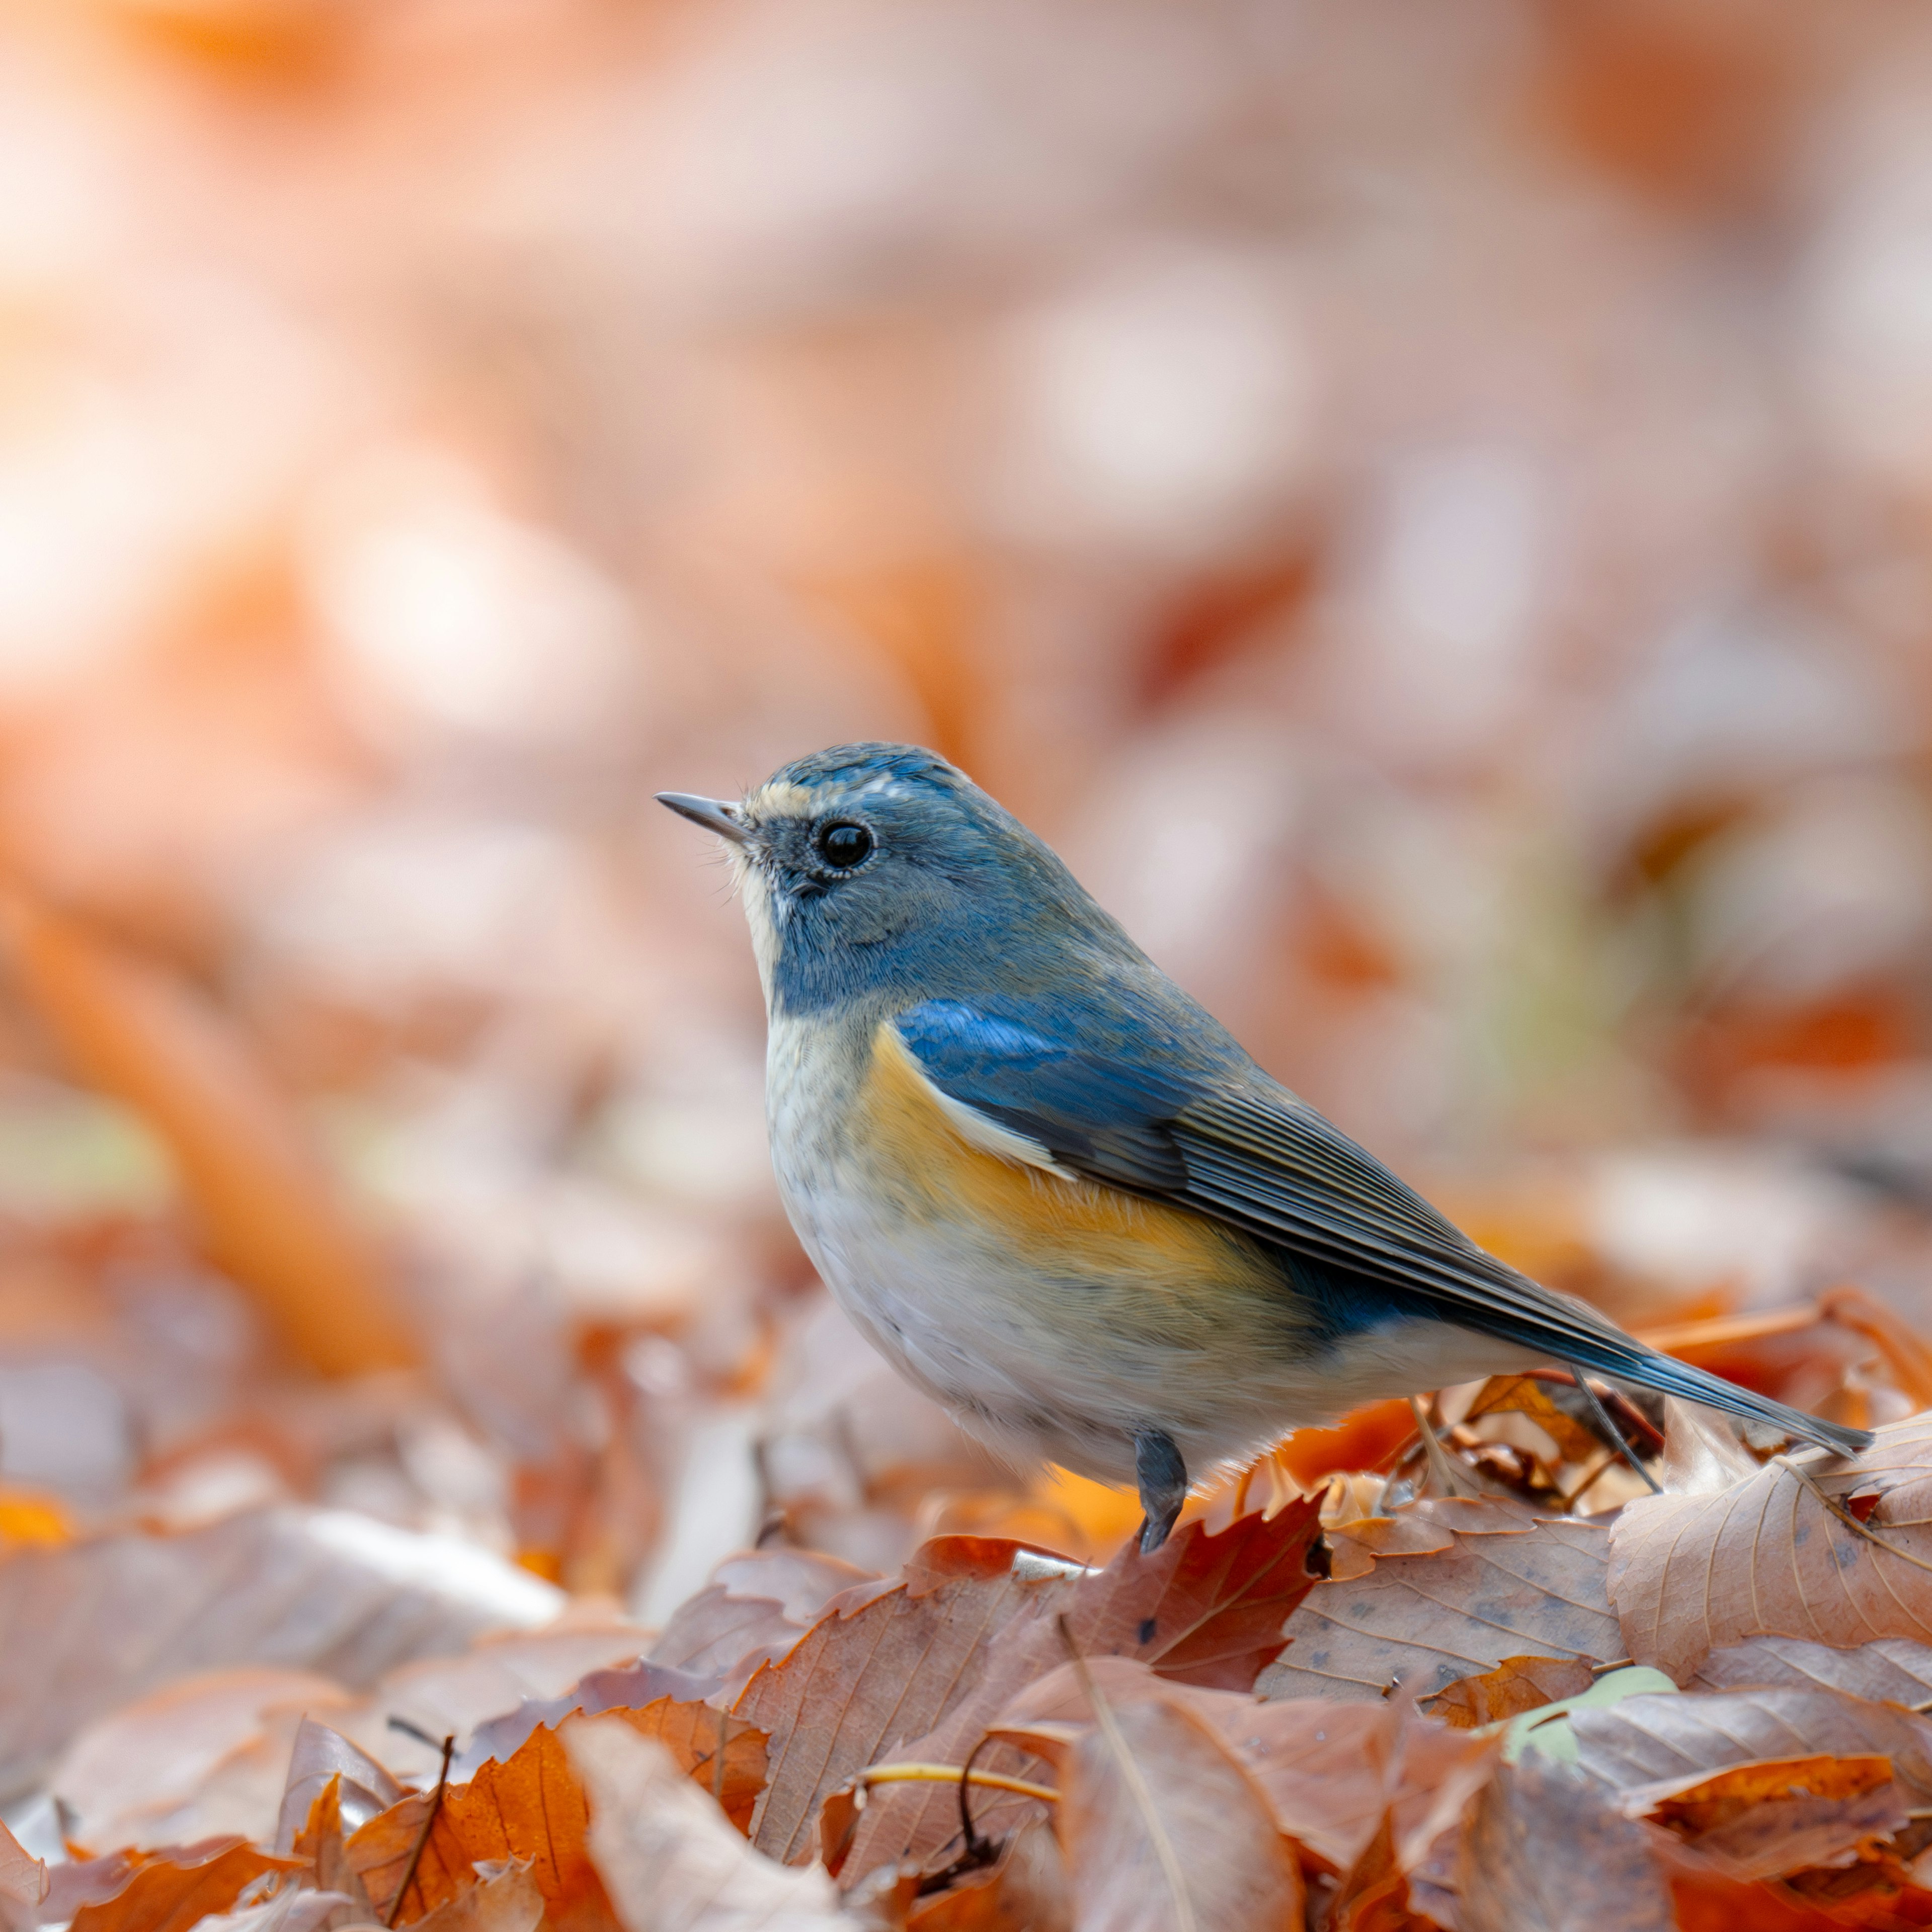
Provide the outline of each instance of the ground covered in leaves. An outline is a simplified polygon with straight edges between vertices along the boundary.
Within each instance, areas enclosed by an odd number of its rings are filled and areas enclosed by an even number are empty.
[[[1932,1920],[1932,1416],[1906,1415],[1854,1462],[1768,1440],[1752,1444],[1680,1404],[1616,1405],[1659,1493],[1593,1435],[1580,1392],[1554,1372],[1447,1391],[1429,1415],[1444,1453],[1432,1456],[1400,1404],[1298,1438],[1202,1499],[1159,1552],[1127,1542],[1099,1567],[1011,1536],[942,1534],[886,1576],[778,1540],[734,1556],[657,1630],[557,1602],[526,1573],[328,1510],[242,1511],[206,1527],[20,1540],[0,1566],[0,1760],[19,1834],[0,1838],[0,1893],[10,1925],[70,1922],[76,1932],[320,1932],[363,1925],[602,1932],[1096,1928],[1284,1932],[1286,1928],[1887,1928]],[[1855,1293],[1815,1309],[1696,1324],[1678,1343],[1758,1368],[1849,1352],[1864,1386],[1920,1402],[1932,1355]],[[1309,1462],[1382,1439],[1372,1467],[1311,1470]]]

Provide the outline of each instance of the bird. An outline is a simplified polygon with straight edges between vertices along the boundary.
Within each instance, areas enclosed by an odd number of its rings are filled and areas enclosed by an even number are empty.
[[[1568,1366],[1602,1418],[1588,1373],[1688,1399],[1844,1454],[1870,1446],[1868,1432],[1812,1417],[1650,1348],[1585,1303],[1538,1283],[1482,1249],[1380,1161],[1259,1066],[1228,1030],[1152,962],[1048,845],[946,758],[916,746],[868,742],[796,758],[736,802],[664,791],[658,801],[719,838],[735,871],[767,1007],[766,1115],[773,1166],[787,1214],[834,1298],[878,1352],[998,1454],[1138,1489],[1144,1552],[1166,1541],[1196,1475],[1247,1460],[1294,1428],[1326,1423],[1358,1406],[1552,1362]]]

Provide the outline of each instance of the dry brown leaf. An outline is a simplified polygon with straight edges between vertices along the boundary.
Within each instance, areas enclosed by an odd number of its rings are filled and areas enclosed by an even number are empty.
[[[1829,1688],[1869,1700],[1916,1706],[1932,1701],[1932,1647],[1904,1639],[1886,1639],[1850,1649],[1840,1649],[1800,1639],[1768,1636],[1713,1652],[1699,1665],[1691,1688],[1718,1690],[1774,1686]]]
[[[479,1882],[449,1899],[414,1923],[419,1932],[534,1932],[544,1919],[546,1904],[526,1862],[510,1861],[498,1869],[479,1870]]]
[[[136,1108],[169,1147],[200,1221],[210,1258],[255,1294],[302,1356],[324,1373],[341,1374],[410,1365],[416,1356],[371,1245],[353,1222],[295,1114],[221,1012],[154,962],[135,957],[16,892],[0,901],[0,937],[17,980],[82,1078]]]
[[[352,1702],[352,1694],[316,1674],[254,1666],[193,1675],[173,1682],[82,1729],[50,1772],[50,1788],[67,1810],[69,1835],[84,1843],[122,1848],[185,1843],[230,1834],[265,1843],[274,1835],[292,1747],[306,1710],[330,1714]],[[313,1791],[301,1803],[304,1817]]]
[[[27,1932],[38,1922],[40,1907],[50,1890],[46,1863],[27,1852],[4,1824],[0,1824],[0,1932]]]
[[[1075,1925],[1084,1932],[1270,1932],[1299,1922],[1304,1906],[1300,1879],[1259,1792],[1208,1725],[1190,1712],[1162,1700],[1126,1706],[1083,1735],[1066,1754],[1057,1825],[1066,1854]]]
[[[1380,1700],[1394,1684],[1426,1696],[1462,1678],[1497,1670],[1506,1656],[1532,1655],[1610,1662],[1622,1655],[1622,1638],[1604,1591],[1608,1544],[1604,1530],[1584,1522],[1541,1520],[1517,1534],[1456,1533],[1454,1548],[1434,1554],[1383,1558],[1366,1577],[1321,1583],[1293,1613],[1286,1628],[1288,1645],[1255,1687],[1264,1697]]]
[[[1932,1804],[1932,1719],[1832,1690],[1774,1688],[1700,1695],[1638,1695],[1606,1707],[1576,1708],[1569,1718],[1583,1768],[1614,1792],[1619,1807],[1641,1816],[1659,1802],[1736,1765],[1798,1756],[1860,1757],[1880,1753],[1890,1759],[1894,1778],[1915,1808]]]
[[[1532,1751],[1515,1766],[1500,1766],[1477,1801],[1460,1850],[1456,1913],[1460,1932],[1674,1932],[1670,1892],[1642,1826],[1618,1814],[1580,1773]]]
[[[301,1834],[314,1828],[316,1806],[328,1796],[337,1822],[350,1832],[401,1798],[405,1793],[386,1768],[345,1736],[306,1717],[296,1732],[289,1759],[275,1841],[276,1849],[286,1852],[296,1846]]]
[[[1392,1816],[1386,1814],[1366,1847],[1342,1877],[1328,1906],[1324,1923],[1329,1932],[1425,1932],[1433,1923],[1412,1911],[1408,1881],[1396,1853],[1395,1828]]]
[[[1150,1558],[1131,1543],[1099,1573],[1056,1564],[1046,1571],[1009,1544],[947,1538],[928,1546],[904,1592],[880,1598],[849,1620],[821,1623],[784,1663],[758,1678],[737,1708],[775,1733],[772,1783],[754,1834],[773,1855],[808,1856],[814,1818],[824,1796],[868,1765],[890,1756],[954,1764],[977,1743],[993,1716],[1022,1687],[1067,1661],[1060,1616],[1083,1657],[1135,1656],[1177,1682],[1244,1690],[1276,1647],[1286,1616],[1313,1582],[1306,1561],[1319,1525],[1316,1504],[1298,1502],[1274,1517],[1244,1516],[1216,1536],[1187,1524]],[[878,1865],[925,1858],[957,1835],[958,1814],[949,1794],[937,1786],[895,1785],[873,1792],[839,1876],[848,1886]],[[995,1797],[982,1808],[983,1828],[997,1838],[1034,1814],[1032,1800]],[[988,1754],[988,1770],[1021,1771],[1024,1758],[1003,1748]],[[770,1722],[759,1714],[761,1686],[783,1696]],[[784,1748],[788,1735],[801,1741],[789,1759]]]
[[[1684,1682],[1711,1650],[1763,1635],[1796,1636],[1845,1648],[1888,1636],[1932,1640],[1932,1416],[1917,1416],[1880,1430],[1874,1448],[1853,1462],[1808,1454],[1797,1465],[1780,1458],[1718,1493],[1642,1498],[1628,1506],[1611,1528],[1609,1586],[1630,1658]],[[1822,1501],[1820,1491],[1843,1508],[1876,1496],[1862,1527],[1846,1521]]]
[[[557,1696],[525,1699],[517,1707],[478,1724],[454,1760],[459,1775],[466,1776],[489,1758],[506,1760],[540,1725],[559,1730],[566,1718],[580,1712],[592,1715],[608,1712],[640,1709],[665,1698],[688,1704],[720,1701],[721,1679],[693,1677],[680,1670],[644,1662],[592,1670]]]
[[[1730,1877],[1746,1882],[1853,1862],[1862,1844],[1892,1835],[1907,1823],[1907,1811],[1893,1779],[1890,1760],[1882,1756],[1814,1756],[1743,1763],[1657,1802],[1648,1815],[1674,1832],[1697,1857]]]
[[[1058,1838],[1046,1820],[1034,1819],[1006,1839],[994,1865],[970,1873],[944,1891],[916,1900],[905,1916],[906,1932],[1072,1932],[1072,1918],[1064,1859]]]
[[[595,1814],[590,1851],[625,1932],[858,1932],[858,1923],[838,1909],[833,1887],[820,1868],[790,1868],[766,1858],[747,1845],[661,1745],[608,1715],[574,1719],[568,1728],[568,1748]]]
[[[0,1802],[32,1789],[68,1740],[83,1725],[166,1682],[194,1671],[257,1664],[309,1670],[358,1688],[414,1658],[460,1651],[484,1632],[548,1622],[562,1605],[561,1594],[481,1550],[446,1539],[417,1536],[348,1513],[290,1509],[250,1513],[182,1534],[121,1534],[52,1549],[18,1550],[0,1561]]]
[[[468,1890],[477,1861],[526,1860],[551,1924],[562,1932],[608,1924],[610,1912],[585,1844],[589,1815],[557,1730],[542,1726],[506,1762],[488,1761],[466,1783],[448,1786],[436,1810],[398,1919],[407,1924]],[[726,1812],[743,1828],[764,1782],[766,1738],[752,1726],[706,1706],[662,1700],[643,1710],[610,1713],[608,1718],[662,1745],[682,1774],[719,1792]],[[346,1855],[380,1913],[386,1916],[409,1866],[431,1799],[420,1792],[406,1798],[354,1833]]]
[[[200,1921],[196,1932],[345,1932],[350,1927],[371,1928],[365,1900],[289,1885],[260,1903],[209,1916]]]
[[[1485,1415],[1508,1413],[1526,1415],[1550,1436],[1562,1459],[1574,1463],[1585,1463],[1599,1456],[1605,1445],[1596,1432],[1559,1404],[1552,1394],[1552,1385],[1537,1376],[1526,1374],[1492,1377],[1462,1418],[1470,1423]]]
[[[306,1822],[295,1836],[290,1853],[307,1864],[319,1889],[350,1898],[358,1919],[373,1921],[376,1915],[361,1879],[348,1859],[346,1842],[350,1829],[346,1829],[341,1798],[346,1780],[340,1773],[332,1774],[313,1802]]]
[[[70,1932],[186,1932],[205,1917],[226,1910],[251,1881],[271,1873],[294,1873],[303,1868],[298,1860],[278,1858],[240,1841],[231,1840],[175,1849],[145,1861],[134,1868],[124,1886],[107,1900],[84,1905],[74,1914]]]
[[[1132,1660],[1096,1658],[1086,1667],[1106,1697],[1118,1708],[1154,1700],[1187,1709],[1209,1725],[1264,1793],[1279,1831],[1300,1845],[1316,1868],[1339,1874],[1360,1860],[1382,1820],[1392,1816],[1402,1856],[1412,1862],[1454,1818],[1480,1782],[1495,1751],[1490,1744],[1418,1715],[1402,1702],[1343,1706],[1326,1700],[1258,1702],[1252,1696],[1171,1683]],[[1094,1717],[1079,1673],[1070,1664],[1029,1685],[998,1714],[995,1732],[1092,1723]]]
[[[473,1887],[476,1861],[528,1860],[531,1877],[558,1932],[594,1932],[611,1924],[610,1908],[585,1844],[589,1820],[584,1798],[556,1732],[538,1729],[507,1763],[487,1762],[468,1783],[448,1787],[438,1804],[432,1792],[413,1793],[364,1826],[348,1840],[346,1854],[381,1918],[387,1921],[413,1860],[415,1867],[394,1922],[410,1924]]]
[[[1596,1679],[1590,1665],[1576,1660],[1538,1657],[1507,1658],[1495,1671],[1456,1681],[1443,1690],[1420,1701],[1419,1708],[1457,1730],[1472,1730],[1588,1690]]]
[[[662,1698],[640,1709],[614,1711],[608,1714],[665,1747],[685,1773],[711,1792],[729,1820],[740,1832],[748,1833],[754,1808],[767,1780],[769,1740],[765,1734],[742,1718],[704,1703]]]
[[[784,1656],[836,1597],[872,1585],[890,1588],[877,1575],[832,1556],[803,1550],[743,1552],[718,1564],[710,1585],[678,1607],[650,1649],[649,1660],[700,1676],[712,1675],[747,1682],[758,1664]]]
[[[1329,1580],[1348,1582],[1370,1574],[1379,1558],[1432,1554],[1454,1547],[1456,1534],[1516,1534],[1530,1531],[1537,1519],[1529,1508],[1511,1498],[1454,1497],[1425,1499],[1388,1516],[1369,1516],[1328,1526],[1324,1533],[1330,1549]]]

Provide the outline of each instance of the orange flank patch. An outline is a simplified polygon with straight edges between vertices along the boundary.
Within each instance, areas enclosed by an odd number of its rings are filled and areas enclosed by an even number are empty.
[[[1279,1292],[1261,1252],[1237,1234],[1196,1214],[1028,1164],[1020,1151],[1027,1144],[1016,1135],[1011,1158],[974,1144],[889,1023],[876,1034],[872,1071],[860,1112],[872,1127],[862,1152],[876,1163],[874,1180],[890,1191],[898,1212],[909,1220],[968,1225],[1000,1233],[1044,1274],[1077,1280],[1135,1279],[1150,1288],[1192,1292],[1210,1284],[1257,1293]]]

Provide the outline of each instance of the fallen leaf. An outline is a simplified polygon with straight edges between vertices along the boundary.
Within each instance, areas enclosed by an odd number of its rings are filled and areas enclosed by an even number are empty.
[[[1588,1778],[1570,1768],[1531,1754],[1516,1766],[1500,1766],[1477,1800],[1462,1844],[1457,1874],[1457,1915],[1460,1932],[1674,1932],[1670,1892],[1642,1826],[1606,1804]]]
[[[567,1746],[593,1813],[590,1852],[625,1932],[858,1932],[858,1923],[838,1909],[832,1883],[820,1868],[788,1867],[763,1856],[741,1838],[661,1744],[608,1716],[575,1719],[568,1727]]]
[[[16,977],[82,1078],[136,1108],[169,1147],[197,1214],[211,1258],[255,1294],[303,1358],[326,1374],[346,1374],[410,1365],[416,1356],[372,1245],[354,1222],[296,1115],[221,1011],[155,962],[137,957],[14,892],[0,902],[0,937]]]
[[[1382,1821],[1392,1816],[1404,1857],[1417,1858],[1476,1789],[1495,1753],[1491,1744],[1417,1714],[1403,1702],[1346,1706],[1325,1700],[1260,1702],[1252,1696],[1172,1683],[1132,1660],[1101,1658],[1086,1666],[1106,1697],[1118,1707],[1154,1700],[1186,1709],[1210,1726],[1264,1794],[1279,1832],[1300,1845],[1316,1869],[1343,1874],[1360,1859]],[[995,1732],[1095,1721],[1081,1674],[1070,1664],[1028,1686],[998,1714]]]
[[[1906,1808],[1893,1780],[1890,1760],[1881,1756],[1813,1756],[1742,1763],[1658,1802],[1647,1815],[1672,1832],[1700,1858],[1740,1882],[1767,1879],[1854,1860],[1862,1844],[1890,1837],[1907,1823]]]
[[[1520,1534],[1531,1531],[1537,1518],[1526,1506],[1504,1498],[1424,1498],[1390,1515],[1372,1515],[1326,1525],[1324,1534],[1330,1549],[1329,1580],[1348,1582],[1371,1574],[1378,1558],[1427,1555],[1454,1548],[1457,1534]]]
[[[209,1915],[200,1921],[195,1932],[344,1932],[344,1928],[366,1923],[366,1900],[331,1892],[289,1886],[260,1904]]]
[[[1932,1701],[1932,1647],[1901,1638],[1885,1639],[1850,1649],[1841,1649],[1801,1639],[1768,1636],[1711,1652],[1697,1667],[1693,1688],[1718,1690],[1771,1686],[1829,1688],[1865,1699],[1915,1706]]]
[[[768,1780],[768,1738],[743,1718],[701,1702],[682,1701],[666,1697],[640,1708],[616,1710],[610,1714],[666,1748],[686,1774],[710,1792],[734,1827],[748,1834],[754,1806]]]
[[[994,1714],[1023,1686],[1067,1662],[1060,1617],[1083,1657],[1134,1656],[1177,1682],[1244,1690],[1280,1642],[1283,1619],[1316,1580],[1306,1566],[1320,1520],[1316,1504],[1306,1501],[1269,1518],[1251,1514],[1216,1535],[1185,1524],[1150,1558],[1131,1543],[1100,1572],[1040,1560],[1011,1545],[944,1538],[921,1552],[904,1590],[877,1599],[849,1619],[827,1618],[781,1664],[760,1674],[736,1708],[774,1734],[772,1781],[753,1832],[774,1856],[808,1856],[814,1818],[824,1796],[868,1765],[890,1757],[956,1764],[977,1743]],[[839,1876],[848,1886],[879,1864],[925,1858],[958,1834],[957,1810],[940,1786],[896,1784],[873,1792]],[[1032,1800],[995,1796],[985,1806],[983,1828],[997,1838],[1033,1815]],[[994,1752],[986,1768],[1019,1772],[1025,1762],[1017,1752]]]
[[[50,1786],[69,1816],[68,1834],[83,1843],[122,1848],[194,1842],[226,1834],[266,1841],[274,1835],[291,1745],[307,1709],[326,1713],[352,1702],[352,1694],[315,1673],[255,1666],[195,1674],[172,1682],[82,1728],[50,1774]]]
[[[566,1718],[580,1712],[590,1715],[611,1711],[641,1708],[667,1698],[676,1702],[700,1704],[719,1697],[724,1680],[716,1678],[695,1678],[676,1669],[641,1663],[590,1672],[560,1696],[526,1700],[515,1708],[478,1725],[454,1761],[459,1774],[467,1776],[488,1759],[507,1760],[540,1725],[559,1729]]]
[[[944,1890],[916,1900],[905,1916],[906,1932],[1072,1932],[1073,1922],[1064,1854],[1053,1830],[1045,1820],[1034,1819],[1007,1838],[994,1865],[969,1873]]]
[[[1490,1378],[1463,1417],[1467,1423],[1489,1414],[1521,1414],[1534,1421],[1551,1438],[1564,1461],[1585,1464],[1600,1455],[1606,1445],[1594,1430],[1562,1405],[1552,1392],[1553,1385],[1533,1375],[1520,1374]],[[1582,1397],[1574,1388],[1568,1392],[1580,1403]]]
[[[1210,1726],[1189,1711],[1162,1700],[1125,1706],[1081,1736],[1066,1754],[1057,1826],[1066,1854],[1075,1926],[1100,1932],[1271,1932],[1299,1922],[1303,1912],[1302,1882],[1260,1793]]]
[[[418,1932],[534,1932],[544,1919],[546,1902],[525,1861],[515,1860],[493,1869],[490,1862],[478,1862],[478,1881],[413,1922]]]
[[[830,1556],[803,1550],[742,1552],[718,1564],[710,1586],[686,1600],[672,1616],[650,1650],[649,1660],[698,1676],[711,1676],[747,1682],[758,1664],[784,1656],[836,1598],[876,1583],[889,1588],[875,1574]]]
[[[289,1852],[307,1864],[319,1889],[346,1896],[351,1900],[358,1921],[373,1921],[376,1916],[365,1888],[348,1858],[346,1840],[356,1826],[346,1826],[340,1798],[345,1780],[340,1774],[332,1774],[313,1802],[307,1820],[296,1834]]]
[[[1392,1816],[1386,1813],[1366,1847],[1342,1877],[1328,1906],[1323,1924],[1332,1932],[1409,1932],[1409,1928],[1426,1928],[1431,1922],[1412,1911],[1408,1882],[1396,1854],[1395,1829]]]
[[[49,1892],[49,1877],[45,1862],[29,1855],[4,1824],[0,1824],[0,1932],[25,1932],[38,1924],[41,1906]]]
[[[466,1543],[407,1532],[348,1512],[278,1508],[241,1515],[182,1534],[124,1533],[55,1548],[19,1550],[0,1559],[0,1803],[32,1790],[70,1738],[84,1725],[169,1681],[197,1670],[256,1664],[306,1670],[359,1689],[413,1658],[460,1651],[484,1632],[548,1622],[563,1605],[560,1592]]]
[[[1420,1701],[1419,1708],[1457,1730],[1474,1730],[1587,1691],[1595,1678],[1590,1665],[1576,1660],[1537,1657],[1506,1658],[1495,1671],[1457,1680],[1444,1690]]]
[[[1660,1801],[1736,1765],[1803,1756],[1856,1758],[1882,1754],[1890,1760],[1893,1777],[1914,1807],[1932,1804],[1932,1720],[1900,1708],[1830,1690],[1772,1688],[1702,1695],[1632,1696],[1608,1707],[1576,1710],[1570,1718],[1582,1768],[1610,1790],[1621,1809],[1642,1816]]]
[[[302,1868],[298,1861],[274,1857],[242,1842],[230,1840],[174,1849],[144,1861],[132,1868],[123,1887],[106,1900],[82,1906],[73,1916],[70,1932],[186,1932],[206,1916],[226,1910],[251,1882],[269,1873],[295,1873]]]
[[[275,1838],[277,1850],[290,1852],[328,1788],[334,1786],[335,1816],[348,1833],[401,1799],[404,1793],[386,1768],[340,1734],[305,1716],[296,1733],[291,1749]]]
[[[540,1726],[508,1760],[486,1762],[468,1781],[446,1788],[418,1858],[398,1922],[411,1922],[470,1888],[472,1866],[479,1860],[525,1860],[557,1932],[608,1924],[609,1910],[585,1844],[589,1816],[557,1730]],[[663,1699],[643,1710],[611,1713],[608,1720],[651,1738],[665,1749],[682,1772],[721,1794],[724,1810],[743,1828],[764,1782],[766,1738],[754,1726],[710,1707]],[[415,1852],[432,1799],[422,1792],[406,1797],[352,1834],[346,1847],[349,1860],[380,1913],[386,1916]],[[722,1771],[716,1758],[720,1742],[725,1747]]]
[[[1642,1498],[1627,1506],[1610,1530],[1610,1588],[1630,1656],[1684,1683],[1711,1650],[1764,1635],[1796,1636],[1844,1648],[1892,1636],[1932,1640],[1932,1417],[1917,1416],[1880,1430],[1875,1446],[1854,1462],[1808,1454],[1802,1461],[1808,1480],[1781,1458],[1716,1493]],[[1819,1492],[1842,1504],[1863,1493],[1879,1495],[1864,1528],[1855,1528],[1828,1508]]]
[[[1507,1656],[1532,1655],[1608,1662],[1622,1656],[1622,1637],[1604,1590],[1608,1546],[1604,1530],[1586,1522],[1540,1520],[1514,1534],[1455,1532],[1453,1547],[1436,1553],[1379,1558],[1370,1575],[1346,1582],[1325,1581],[1312,1590],[1286,1622],[1287,1646],[1255,1686],[1263,1697],[1381,1700],[1393,1684],[1428,1696],[1461,1678],[1496,1670]]]
[[[527,1860],[531,1876],[559,1932],[593,1932],[610,1924],[610,1909],[585,1845],[589,1820],[584,1798],[555,1731],[538,1730],[510,1761],[486,1763],[469,1782],[447,1787],[438,1802],[434,1792],[412,1793],[352,1834],[346,1847],[349,1863],[361,1880],[380,1917],[388,1923],[406,1876],[408,1884],[394,1922],[410,1924],[471,1888],[476,1882],[472,1868],[478,1860]]]

